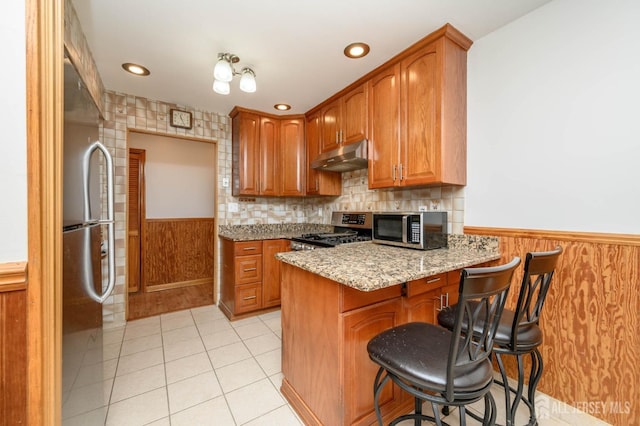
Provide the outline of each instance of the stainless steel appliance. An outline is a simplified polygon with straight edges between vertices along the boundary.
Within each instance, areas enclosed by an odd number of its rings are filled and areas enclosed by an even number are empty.
[[[318,248],[334,247],[341,244],[367,241],[371,241],[371,224],[372,216],[371,212],[332,212],[332,218],[331,223],[334,227],[333,232],[304,234],[300,237],[291,238],[291,250],[295,251],[306,250],[312,250]]]
[[[333,150],[323,153],[311,162],[311,167],[320,170],[325,171],[342,172],[368,168],[367,149],[368,141],[364,138],[362,141],[341,146]]]
[[[443,248],[447,247],[447,212],[390,212],[386,213],[373,213],[373,218],[372,229],[373,237],[372,241],[376,243],[423,250],[432,249]]]
[[[109,150],[98,140],[99,118],[98,110],[70,61],[66,58],[64,70],[64,131],[63,160],[63,303],[62,318],[63,346],[62,350],[63,402],[62,408],[63,424],[78,415],[101,408],[107,403],[110,390],[105,389],[103,373],[109,369],[102,368],[102,303],[109,297],[115,285],[114,176],[114,166]],[[94,405],[78,402],[91,401]]]

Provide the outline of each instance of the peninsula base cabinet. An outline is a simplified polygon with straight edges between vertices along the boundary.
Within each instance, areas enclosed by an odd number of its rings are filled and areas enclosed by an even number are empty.
[[[435,322],[440,297],[443,290],[448,288],[448,273],[368,292],[360,291],[283,262],[282,267],[282,371],[284,376],[281,390],[306,425],[370,425],[376,423],[373,401],[373,384],[378,368],[369,358],[366,347],[370,339],[381,332],[395,326],[412,321]],[[395,417],[413,410],[413,399],[390,381],[382,391],[379,401],[385,424]]]
[[[289,251],[289,240],[244,241],[238,242],[222,239],[222,270],[220,308],[230,320],[253,315],[278,308],[280,304],[280,271],[281,263],[275,257],[275,253]]]

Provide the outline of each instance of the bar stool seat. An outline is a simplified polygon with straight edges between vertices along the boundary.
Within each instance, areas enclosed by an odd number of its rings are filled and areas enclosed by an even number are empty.
[[[447,383],[447,369],[451,332],[441,327],[435,327],[431,324],[415,322],[399,326],[380,334],[377,338],[372,340],[369,346],[370,353],[377,354],[376,363],[397,377],[410,381],[417,386],[437,392],[445,392]],[[493,382],[493,368],[490,361],[486,358],[485,362],[466,369],[460,369],[454,378],[453,385],[459,397],[475,395],[477,390],[482,390]],[[470,360],[468,354],[462,353],[460,361],[467,364]],[[395,342],[403,342],[403,345],[396,345]],[[430,365],[428,369],[423,368],[425,364]]]
[[[517,335],[518,347],[522,350],[529,351],[538,346],[542,343],[543,337],[542,332],[537,324],[528,324],[517,328],[518,337]],[[512,327],[515,314],[513,310],[504,309],[494,338],[494,350],[499,346],[506,346],[510,344],[511,340]],[[455,309],[450,307],[442,310],[438,316],[438,322],[441,326],[451,330],[455,321]]]

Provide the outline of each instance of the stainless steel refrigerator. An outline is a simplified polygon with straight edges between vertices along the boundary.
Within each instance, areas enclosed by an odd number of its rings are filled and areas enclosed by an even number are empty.
[[[92,418],[100,419],[106,411],[113,376],[104,352],[103,337],[102,305],[112,292],[115,284],[114,209],[113,205],[114,169],[113,161],[108,150],[99,140],[99,114],[96,106],[70,61],[66,58],[64,70],[63,222],[63,299],[62,322],[63,333],[62,362],[62,411],[63,423],[69,420],[85,422]]]

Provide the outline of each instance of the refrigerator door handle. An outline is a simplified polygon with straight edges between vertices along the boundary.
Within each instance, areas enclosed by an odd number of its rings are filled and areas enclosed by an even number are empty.
[[[115,286],[115,246],[114,213],[114,170],[112,157],[107,148],[99,141],[94,141],[87,149],[84,154],[83,161],[83,182],[84,204],[84,223],[91,222],[90,187],[90,161],[94,151],[98,150],[104,155],[105,160],[107,183],[107,220],[99,223],[107,223],[107,228],[108,245],[107,248],[108,272],[108,284],[102,295],[97,297],[96,301],[103,303],[111,294]]]

